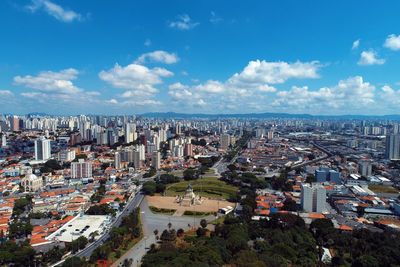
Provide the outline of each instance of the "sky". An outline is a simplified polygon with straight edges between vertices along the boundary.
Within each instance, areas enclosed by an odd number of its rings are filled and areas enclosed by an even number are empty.
[[[150,112],[212,113],[254,113],[269,112],[302,113],[328,115],[359,114],[371,115],[400,114],[400,1],[339,0],[333,1],[272,0],[254,1],[220,0],[182,1],[84,0],[1,0],[0,8],[0,113],[26,114],[32,112],[42,112],[54,115],[97,114],[134,114]]]

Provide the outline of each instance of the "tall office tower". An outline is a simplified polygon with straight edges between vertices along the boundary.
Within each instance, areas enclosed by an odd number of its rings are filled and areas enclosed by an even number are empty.
[[[386,136],[386,158],[390,160],[399,160],[400,158],[400,134],[392,134]]]
[[[135,169],[138,169],[142,167],[142,161],[140,155],[141,157],[140,153],[141,155],[140,151],[134,151],[133,154],[133,161]]]
[[[125,143],[130,143],[136,140],[136,125],[132,123],[126,123],[125,126],[124,130],[125,134]]]
[[[313,185],[306,184],[302,184],[301,191],[301,205],[303,210],[307,212],[316,212],[320,213],[326,211],[326,189],[320,184],[311,184]]]
[[[35,154],[35,159],[38,160],[46,160],[50,158],[51,156],[51,144],[50,140],[43,138],[45,137],[40,137],[39,139],[35,140],[35,144],[34,148]]]
[[[372,175],[372,165],[371,161],[367,160],[361,160],[358,165],[359,169],[360,176],[361,175],[367,177]]]
[[[107,129],[107,144],[110,146],[114,145],[117,141],[118,143],[118,136],[115,131],[115,129],[110,127],[110,128]]]
[[[189,156],[189,157],[193,156],[193,145],[191,143],[187,143],[186,145],[185,143],[184,152],[184,156]]]
[[[114,163],[115,169],[121,169],[121,154],[119,152],[115,152],[114,157]]]
[[[20,130],[19,123],[19,118],[17,116],[13,116],[10,118],[10,122],[11,130],[14,131],[18,131]]]
[[[152,161],[151,163],[153,168],[157,170],[160,169],[161,165],[161,159],[160,152],[156,151],[154,151],[152,155]]]
[[[78,162],[72,162],[71,165],[71,177],[72,179],[91,178],[92,176],[92,163],[90,162],[85,162],[85,160],[83,159],[79,159]]]
[[[230,143],[230,135],[228,134],[221,134],[220,139],[220,147],[223,149],[227,149],[229,147]]]
[[[159,150],[157,149],[156,148],[155,144],[148,142],[147,147],[146,145],[146,150],[148,154],[152,154],[153,152]]]

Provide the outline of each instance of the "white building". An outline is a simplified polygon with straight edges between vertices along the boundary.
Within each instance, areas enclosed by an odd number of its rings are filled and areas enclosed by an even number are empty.
[[[92,176],[92,163],[90,162],[85,162],[84,159],[79,159],[79,161],[77,162],[72,162],[71,165],[71,178],[74,179],[91,178]]]
[[[73,149],[66,149],[68,150],[63,150],[58,153],[58,160],[62,162],[70,162],[74,160],[76,156],[76,151]]]
[[[50,140],[43,138],[45,137],[40,137],[39,139],[35,140],[35,148],[34,146],[35,152],[35,159],[38,160],[46,160],[50,158],[51,156],[51,144]]]
[[[325,211],[326,211],[326,189],[320,184],[316,183],[311,185],[307,184],[302,184],[301,197],[301,201],[302,209],[307,212],[314,212],[321,213]]]

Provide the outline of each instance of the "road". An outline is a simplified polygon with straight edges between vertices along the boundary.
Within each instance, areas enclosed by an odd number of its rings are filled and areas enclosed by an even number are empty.
[[[143,257],[146,253],[151,244],[156,243],[155,234],[154,236],[154,231],[156,228],[161,236],[162,231],[168,228],[168,223],[170,222],[173,228],[177,230],[180,228],[187,230],[193,226],[198,227],[201,219],[203,218],[187,216],[171,216],[160,214],[155,214],[151,212],[148,206],[146,199],[141,202],[140,208],[141,212],[141,219],[143,230],[144,238],[128,251],[117,261],[111,267],[117,267],[121,264],[127,259],[132,259],[132,263],[131,267],[140,266],[141,261]],[[212,216],[203,217],[208,221],[214,220],[216,216]]]
[[[124,216],[125,217],[141,204],[144,198],[144,194],[138,193],[129,198],[126,205],[123,210],[109,227],[110,230],[114,227],[118,227],[121,223],[121,222]],[[70,255],[66,258],[50,266],[53,267],[58,266],[62,264],[66,259],[73,256],[89,258],[90,256],[96,248],[103,244],[109,237],[109,231],[107,231],[107,232],[92,243],[91,243],[86,247],[82,250],[76,253],[77,254]],[[141,188],[140,186],[137,190],[137,192],[139,192]]]

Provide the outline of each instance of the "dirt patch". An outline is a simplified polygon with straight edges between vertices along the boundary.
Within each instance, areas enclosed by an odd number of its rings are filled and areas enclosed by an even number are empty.
[[[211,212],[217,212],[219,208],[223,208],[227,206],[235,207],[235,203],[224,201],[212,200],[204,198],[204,199],[201,205],[189,206],[180,206],[180,204],[175,202],[175,197],[155,196],[148,196],[146,197],[149,206],[153,206],[158,208],[169,209],[177,209],[176,214],[183,214],[184,211],[188,211]]]

